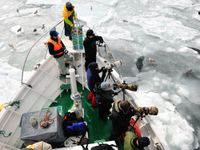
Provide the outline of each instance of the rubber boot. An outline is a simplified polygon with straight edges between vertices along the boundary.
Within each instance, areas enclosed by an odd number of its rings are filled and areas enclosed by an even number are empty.
[[[93,93],[90,91],[88,95],[88,101],[90,101],[91,102],[93,97]]]
[[[94,94],[93,93],[92,102],[92,106],[93,108],[96,107],[96,98]]]

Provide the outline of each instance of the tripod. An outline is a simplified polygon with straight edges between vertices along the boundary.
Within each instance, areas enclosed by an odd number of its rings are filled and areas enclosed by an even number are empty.
[[[114,84],[118,85],[117,84],[113,77],[111,71],[112,73],[112,68],[108,69],[108,72],[105,78],[105,81],[107,81],[107,79],[112,79],[114,83]],[[121,91],[123,95],[123,100],[125,100],[125,88],[121,88]],[[124,80],[122,84],[126,84],[126,83]]]
[[[125,99],[125,88],[122,88],[123,98],[124,101]],[[124,80],[122,84],[126,84],[126,82]]]
[[[111,67],[110,69],[107,70],[108,72],[105,78],[105,81],[108,81],[106,80],[111,78],[116,85],[116,82],[113,77],[111,72],[113,71]]]

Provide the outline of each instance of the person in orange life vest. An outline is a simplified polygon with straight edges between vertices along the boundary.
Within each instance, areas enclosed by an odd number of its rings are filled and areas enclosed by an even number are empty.
[[[66,54],[69,52],[67,51],[65,46],[61,40],[58,35],[59,33],[54,30],[51,30],[50,33],[50,37],[47,44],[48,46],[49,52],[51,56],[52,54],[54,58],[55,58],[59,65],[60,74],[62,75],[66,75],[68,72],[67,68],[64,66],[66,65],[65,60],[64,54]]]
[[[76,14],[74,10],[74,6],[69,2],[68,1],[64,7],[63,12],[64,23],[65,35],[65,36],[69,36],[69,39],[72,40],[72,28],[74,25],[74,21],[76,18]]]

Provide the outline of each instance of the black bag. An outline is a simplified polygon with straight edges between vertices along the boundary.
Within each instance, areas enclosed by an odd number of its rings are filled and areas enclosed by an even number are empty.
[[[113,146],[114,147],[118,147],[116,145],[110,144],[112,145],[106,144],[100,144],[97,146],[95,146],[90,149],[93,150],[114,150]]]
[[[79,131],[81,130],[74,130],[76,131],[78,131],[76,132],[73,132],[73,131],[68,129],[67,127],[69,127],[73,125],[74,124],[83,122],[83,119],[78,119],[76,118],[76,114],[74,112],[70,113],[69,112],[65,114],[63,120],[63,128],[65,136],[74,136],[82,134],[83,133],[77,133]]]
[[[69,112],[65,114],[63,118],[63,129],[65,133],[65,127],[71,125],[72,123],[77,121],[76,116],[76,114],[74,113],[69,113]]]

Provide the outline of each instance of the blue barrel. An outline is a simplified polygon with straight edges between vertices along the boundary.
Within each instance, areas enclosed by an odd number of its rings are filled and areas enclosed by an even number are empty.
[[[83,48],[83,36],[82,27],[74,27],[72,31],[72,37],[73,49],[76,50],[82,50]]]

